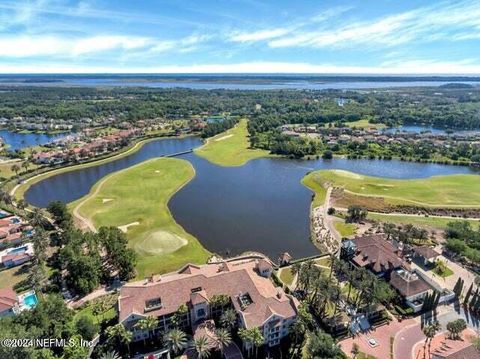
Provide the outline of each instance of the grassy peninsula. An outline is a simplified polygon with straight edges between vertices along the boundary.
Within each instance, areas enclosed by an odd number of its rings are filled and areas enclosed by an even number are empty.
[[[213,163],[222,166],[242,166],[250,160],[257,158],[268,156],[269,152],[265,150],[255,149],[250,149],[250,142],[248,137],[247,120],[242,118],[236,126],[211,138],[208,139],[204,145],[199,148],[195,149],[195,153]]]
[[[315,192],[318,197],[317,201],[323,201],[327,187],[341,187],[347,193],[356,196],[381,198],[387,203],[394,205],[416,205],[428,207],[480,208],[480,182],[477,175],[459,175],[437,176],[421,179],[400,180],[366,176],[343,170],[321,170],[310,173],[303,179],[303,183]]]
[[[88,195],[70,204],[70,208],[84,221],[90,221],[95,227],[106,226],[116,226],[125,231],[130,245],[138,253],[137,277],[142,278],[149,274],[167,272],[177,269],[187,262],[204,263],[209,256],[209,252],[202,247],[198,240],[189,234],[179,225],[174,220],[167,205],[172,195],[195,176],[194,170],[190,163],[184,160],[169,158],[160,158],[150,160],[111,175],[97,183]]]

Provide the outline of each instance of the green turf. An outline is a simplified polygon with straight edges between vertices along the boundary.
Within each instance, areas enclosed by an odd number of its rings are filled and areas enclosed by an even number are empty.
[[[287,285],[291,285],[293,282],[294,277],[292,273],[291,268],[287,267],[286,268],[282,268],[280,271],[280,275],[279,276],[283,283],[284,283]]]
[[[130,245],[138,253],[137,278],[142,278],[151,274],[168,272],[176,269],[189,262],[204,264],[210,253],[202,247],[198,240],[189,234],[175,222],[168,208],[167,203],[173,194],[193,178],[195,174],[192,166],[188,161],[170,158],[157,158],[115,173],[98,182],[92,189],[89,195],[70,204],[70,209],[79,206],[78,211],[84,218],[90,218],[96,227],[105,226],[123,226],[139,222],[127,228],[127,236]]]
[[[301,179],[301,183],[305,186],[312,190],[315,194],[312,204],[313,207],[317,207],[324,204],[327,192],[325,187],[323,187],[323,183],[317,178],[319,176],[318,172],[312,172]]]
[[[385,124],[377,123],[379,124],[371,123],[366,119],[363,119],[361,120],[349,122],[346,123],[346,126],[350,127],[363,128],[375,128],[379,129],[384,128],[387,126]]]
[[[327,184],[343,188],[347,191],[359,196],[382,197],[387,202],[393,204],[402,204],[441,207],[480,207],[480,181],[478,175],[459,175],[437,176],[424,179],[399,180],[359,175],[355,173],[341,170],[321,170],[308,174],[302,182],[317,193],[321,197]]]
[[[257,149],[251,149],[249,140],[247,126],[247,120],[242,119],[235,127],[219,134],[207,140],[205,144],[199,148],[195,149],[195,153],[200,156],[215,164],[223,166],[242,166],[250,160],[261,157],[264,157],[269,155],[268,151]]]
[[[147,143],[159,139],[157,138],[150,138],[152,139],[141,140],[128,146],[124,148],[118,152],[108,157],[94,161],[77,165],[68,166],[53,170],[48,171],[30,178],[23,182],[16,190],[14,196],[18,199],[22,199],[25,193],[28,189],[32,185],[52,176],[63,173],[96,166],[103,164],[125,157],[134,153],[141,149],[143,145]]]
[[[445,229],[449,222],[461,221],[465,221],[465,219],[447,218],[429,216],[429,217],[422,216],[402,215],[389,215],[377,213],[372,213],[370,212],[367,218],[383,222],[388,222],[402,224],[410,224],[425,227],[430,227],[440,229]],[[469,219],[468,221],[473,225],[480,225],[480,220]]]
[[[16,289],[16,286],[20,284],[28,278],[29,270],[29,264],[24,264],[24,265],[8,269],[4,269],[0,271],[0,289],[11,287]]]
[[[334,224],[335,228],[339,233],[342,237],[348,237],[353,236],[356,232],[356,228],[357,228],[354,224],[348,223],[343,222],[345,221],[334,221]]]

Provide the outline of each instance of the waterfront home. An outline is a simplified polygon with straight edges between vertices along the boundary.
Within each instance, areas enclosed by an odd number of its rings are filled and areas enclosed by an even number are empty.
[[[238,326],[242,328],[259,328],[267,345],[272,346],[279,344],[281,339],[288,335],[290,325],[296,320],[298,303],[294,297],[286,294],[281,287],[276,287],[270,278],[273,268],[272,263],[266,258],[256,255],[203,265],[187,264],[178,271],[157,277],[151,277],[144,281],[126,284],[120,291],[118,302],[119,322],[132,332],[134,342],[148,337],[149,333],[138,328],[138,321],[148,316],[158,317],[158,326],[154,332],[161,333],[172,327],[172,320],[180,314],[179,326],[195,335],[195,328],[202,328],[201,324],[211,319],[217,320],[225,309],[233,308],[237,314]],[[218,298],[224,298],[220,304]],[[183,307],[184,311],[178,312]],[[248,343],[243,344],[248,348]]]
[[[20,312],[19,303],[17,295],[15,291],[11,288],[4,288],[0,290],[0,317],[10,316],[15,315]]]
[[[10,268],[21,265],[33,259],[34,252],[32,243],[27,243],[19,247],[11,248],[5,250],[0,253],[0,263],[5,267]]]
[[[391,272],[406,265],[403,259],[403,244],[385,240],[384,235],[374,235],[366,235],[343,241],[341,251],[341,256],[355,266],[365,268],[369,270],[380,277],[389,278]]]
[[[391,272],[390,284],[402,297],[407,305],[413,309],[414,313],[416,313],[422,310],[424,299],[426,295],[433,292],[435,290],[424,279],[415,272],[402,269],[398,269]]]
[[[9,214],[1,219],[0,220],[0,246],[15,245],[20,243],[27,237],[31,236],[33,233],[33,228],[22,220],[20,217]]]
[[[425,266],[433,265],[436,259],[441,254],[432,248],[428,246],[418,246],[420,247],[416,247],[413,249],[414,255],[414,257],[420,260],[423,264]]]

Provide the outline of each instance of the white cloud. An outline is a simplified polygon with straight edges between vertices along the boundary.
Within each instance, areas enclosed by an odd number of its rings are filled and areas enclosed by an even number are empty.
[[[477,0],[446,2],[439,3],[433,6],[425,7],[398,14],[386,16],[372,21],[359,21],[341,25],[335,28],[330,27],[318,28],[305,27],[293,32],[287,36],[279,37],[270,41],[268,45],[273,48],[298,46],[318,48],[323,47],[352,47],[361,45],[372,46],[382,45],[387,47],[414,41],[456,40],[467,39],[472,36],[472,32],[478,33],[478,28],[480,24],[480,7]]]
[[[195,64],[182,66],[176,65],[168,65],[133,68],[129,66],[125,67],[113,66],[105,67],[72,65],[63,63],[43,65],[0,65],[0,73],[173,73],[267,73],[332,74],[390,74],[394,75],[409,74],[455,74],[480,75],[480,63],[475,63],[472,59],[453,63],[424,60],[413,60],[404,62],[386,63],[379,66],[338,66],[331,64],[321,64],[278,62],[249,62],[226,64]]]
[[[174,40],[161,40],[152,38],[135,36],[115,35],[102,35],[77,38],[72,38],[60,36],[48,35],[26,36],[28,35],[12,36],[0,36],[0,57],[11,58],[25,58],[39,56],[62,57],[79,57],[86,55],[105,52],[114,50],[123,53],[159,53],[171,50],[184,51],[190,51],[195,46],[208,39],[208,36],[194,35]]]
[[[274,29],[270,29],[251,32],[247,32],[239,33],[239,32],[232,34],[229,38],[230,41],[243,43],[246,42],[253,42],[272,39],[286,34],[290,32],[290,30],[285,28],[278,28]]]

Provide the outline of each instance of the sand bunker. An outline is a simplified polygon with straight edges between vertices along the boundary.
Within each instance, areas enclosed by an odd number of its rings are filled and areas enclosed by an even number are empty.
[[[126,233],[129,227],[131,226],[135,226],[141,224],[138,221],[137,222],[133,222],[129,224],[117,227],[123,232]]]
[[[102,203],[106,203],[114,200],[111,198],[103,198],[102,201]]]
[[[174,252],[189,243],[186,239],[179,236],[173,233],[166,231],[160,230],[149,234],[145,239],[138,243],[135,247],[136,251],[142,254],[147,254],[153,255],[166,254]]]
[[[215,141],[221,141],[229,138],[233,136],[233,134],[228,134],[230,135],[226,135],[219,138],[215,139]]]
[[[160,170],[156,170],[155,173],[160,173]]]

